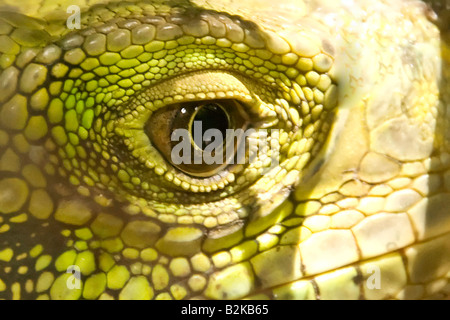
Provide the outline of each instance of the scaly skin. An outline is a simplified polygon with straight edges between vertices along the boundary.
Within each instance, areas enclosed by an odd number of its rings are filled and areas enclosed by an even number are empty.
[[[315,1],[285,0],[270,8],[270,1],[250,0],[235,1],[193,0],[118,2],[91,0],[58,0],[52,1],[0,0],[0,297],[8,299],[187,299],[191,298],[224,299],[248,298],[303,299],[393,299],[444,298],[450,294],[450,115],[448,10],[434,2],[438,17],[420,1]],[[241,102],[253,128],[271,128],[267,141],[280,143],[279,164],[269,170],[271,152],[259,155],[257,161],[239,166],[230,166],[210,177],[194,178],[167,162],[149,136],[154,112],[174,103],[231,98]],[[81,30],[70,30],[65,26],[68,5],[82,7]],[[71,265],[81,271],[80,289],[70,287],[76,280],[67,270]],[[152,132],[164,144],[163,134]]]

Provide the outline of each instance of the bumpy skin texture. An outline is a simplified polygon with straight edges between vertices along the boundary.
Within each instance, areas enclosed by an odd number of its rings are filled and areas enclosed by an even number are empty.
[[[269,1],[141,1],[137,2],[0,0],[0,297],[8,299],[187,299],[192,298],[215,299],[389,299],[443,298],[450,294],[450,115],[448,11],[440,2],[433,3],[437,15],[421,1],[370,1],[278,1],[275,8]],[[228,167],[211,177],[193,178],[167,162],[146,133],[154,112],[174,103],[232,98],[244,104],[253,128],[269,128],[268,142],[279,142],[279,164],[270,168],[273,151],[262,154],[253,163]],[[67,8],[74,3],[81,8],[81,30],[66,28]],[[77,282],[67,270],[73,268],[81,271],[80,288],[70,287]]]

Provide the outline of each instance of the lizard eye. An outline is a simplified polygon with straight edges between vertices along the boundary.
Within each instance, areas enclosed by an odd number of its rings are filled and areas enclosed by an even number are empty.
[[[243,190],[263,176],[265,172],[277,163],[279,151],[277,143],[281,124],[274,109],[273,104],[266,102],[266,97],[275,96],[274,89],[264,83],[236,73],[211,70],[198,72],[186,72],[169,79],[157,82],[118,107],[110,126],[114,132],[110,136],[109,147],[117,151],[117,159],[127,168],[134,171],[130,176],[139,176],[143,184],[142,190],[135,189],[135,195],[143,194],[149,198],[154,196],[150,184],[157,182],[173,194],[173,198],[183,199],[187,202],[201,202],[206,193],[210,199],[222,199]],[[122,152],[126,148],[128,152]]]
[[[217,173],[230,163],[230,157],[234,158],[242,140],[242,136],[240,129],[245,130],[248,126],[247,117],[241,103],[235,100],[213,100],[209,101],[198,101],[169,105],[159,110],[152,115],[146,126],[147,133],[157,149],[161,152],[165,159],[175,167],[187,174],[196,177],[208,177]],[[227,134],[233,133],[232,139],[227,139]]]

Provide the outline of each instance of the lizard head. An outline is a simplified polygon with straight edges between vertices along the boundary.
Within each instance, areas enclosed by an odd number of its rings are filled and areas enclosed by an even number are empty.
[[[429,161],[438,161],[444,169],[448,156],[444,137],[438,138],[446,123],[442,102],[449,94],[442,85],[439,33],[419,3],[409,6],[400,0],[391,6],[363,1],[359,6],[321,1],[286,1],[278,7],[256,6],[254,2],[177,1],[106,2],[80,9],[72,15],[53,7],[13,9],[6,7],[0,14],[0,172],[0,216],[3,252],[10,265],[7,278],[0,278],[13,297],[25,276],[33,274],[32,289],[26,294],[55,298],[216,298],[268,297],[283,298],[333,298],[346,287],[351,298],[403,296],[408,278],[425,274],[421,268],[408,270],[403,261],[410,259],[420,266],[414,250],[439,256],[444,249],[450,220],[447,213],[436,208],[447,204],[445,189],[436,192],[426,189],[434,178]],[[381,293],[372,291],[365,283],[374,265],[385,278],[394,273],[392,284]],[[446,256],[428,272],[431,281],[443,277],[449,260]],[[74,267],[81,275],[81,286],[69,289],[67,282]],[[412,28],[411,16],[419,20]],[[342,287],[332,285],[343,280]]]

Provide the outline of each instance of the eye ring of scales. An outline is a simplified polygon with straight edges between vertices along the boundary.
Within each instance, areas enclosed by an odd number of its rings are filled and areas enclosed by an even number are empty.
[[[80,29],[68,30],[66,1],[0,0],[0,299],[395,299],[448,298],[450,291],[450,88],[449,10],[444,1],[315,1],[285,0],[271,6],[270,1],[182,0],[125,2],[88,0],[77,2],[81,11]],[[271,167],[271,149],[261,153],[254,162],[226,167],[211,176],[197,178],[183,173],[164,159],[143,129],[156,111],[171,104],[218,99],[234,100],[242,105],[252,128],[266,130],[267,136],[255,134],[247,138],[279,144],[278,163]],[[80,271],[79,287],[68,287],[73,267]]]

